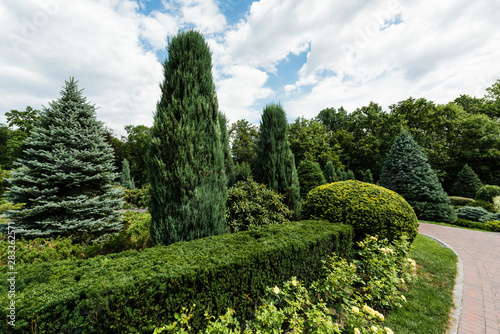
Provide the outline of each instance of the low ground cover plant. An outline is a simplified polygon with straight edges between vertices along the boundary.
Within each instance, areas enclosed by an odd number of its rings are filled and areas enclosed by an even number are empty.
[[[393,333],[391,329],[384,325],[384,313],[395,307],[401,307],[406,300],[404,293],[407,283],[412,280],[415,273],[416,263],[409,256],[410,244],[404,238],[391,243],[386,240],[380,240],[376,237],[370,236],[358,244],[356,260],[350,261],[337,256],[331,256],[324,263],[324,276],[308,286],[293,276],[281,286],[268,287],[266,297],[262,305],[256,309],[253,319],[242,323],[235,311],[229,308],[225,314],[219,317],[205,316],[209,321],[203,333],[243,333],[286,333],[292,331],[296,333]],[[190,323],[192,321],[194,305],[190,310],[183,308],[176,315],[176,320],[170,324],[155,329],[154,334],[165,333],[193,333]]]
[[[101,255],[116,253],[132,249],[141,250],[151,246],[149,235],[149,227],[150,215],[147,213],[142,213],[131,211],[124,213],[124,229],[116,235],[112,236],[108,236],[104,242],[87,244],[83,243],[72,243],[71,237],[42,238],[38,238],[30,240],[20,239],[16,242],[16,263],[25,264],[44,262],[53,262],[63,260],[71,260],[86,259]],[[9,244],[0,239],[0,265],[7,265],[7,256]]]

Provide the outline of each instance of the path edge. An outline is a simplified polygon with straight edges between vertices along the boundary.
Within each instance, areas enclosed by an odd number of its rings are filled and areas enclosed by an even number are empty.
[[[453,292],[453,301],[455,305],[454,309],[451,315],[452,326],[448,332],[448,334],[457,334],[462,304],[463,292],[464,278],[464,274],[463,263],[460,254],[452,247],[448,244],[441,240],[428,234],[422,233],[418,234],[424,235],[431,238],[435,240],[443,246],[452,250],[456,254],[457,258],[457,274],[455,280],[455,284]]]

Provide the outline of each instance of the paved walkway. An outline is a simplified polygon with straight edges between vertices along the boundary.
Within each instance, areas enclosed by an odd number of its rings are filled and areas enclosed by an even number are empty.
[[[500,334],[500,233],[483,232],[430,224],[420,223],[419,232],[437,238],[450,246],[460,255],[463,266],[463,292],[457,334]]]

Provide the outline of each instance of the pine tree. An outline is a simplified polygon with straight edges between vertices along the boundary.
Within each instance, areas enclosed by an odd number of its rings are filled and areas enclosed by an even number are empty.
[[[135,185],[133,180],[130,175],[130,168],[129,163],[127,159],[122,160],[122,169],[120,177],[120,185],[128,189],[135,189]]]
[[[318,186],[326,183],[325,178],[318,163],[307,160],[302,160],[297,168],[297,173],[299,181],[300,187],[300,192],[303,199],[310,190]]]
[[[272,190],[285,195],[285,203],[294,211],[297,219],[300,212],[300,189],[293,155],[288,144],[287,133],[288,125],[285,112],[280,104],[270,104],[265,107],[263,113],[259,131],[255,172],[257,181],[266,185]]]
[[[17,233],[27,238],[69,236],[75,242],[104,239],[107,235],[116,233],[122,228],[121,215],[115,211],[123,206],[120,190],[112,187],[117,175],[115,171],[113,149],[106,143],[102,124],[96,120],[95,107],[87,102],[72,77],[62,90],[60,99],[49,104],[49,108],[44,109],[35,128],[25,142],[25,148],[22,157],[14,164],[18,169],[13,173],[9,195],[13,203],[27,203],[21,210],[12,212],[11,219],[15,222]]]
[[[151,237],[156,244],[168,245],[172,243],[225,233],[226,229],[226,218],[227,182],[224,160],[224,151],[222,147],[218,104],[212,74],[212,67],[210,50],[202,35],[198,32],[190,30],[178,34],[168,42],[168,57],[164,64],[164,81],[161,87],[162,94],[157,106],[148,153],[149,178],[151,186],[151,200],[149,208],[152,217],[150,225]]]
[[[453,195],[458,196],[470,198],[475,198],[477,192],[483,185],[477,174],[472,170],[472,168],[465,164],[461,171],[458,173],[456,182],[454,184],[452,189]]]
[[[338,177],[336,173],[335,168],[332,161],[328,161],[325,166],[325,168],[324,175],[327,183],[332,183],[337,181]]]
[[[348,169],[347,173],[346,174],[346,180],[356,180],[354,173],[351,169]]]
[[[235,168],[232,155],[230,150],[229,143],[229,138],[227,130],[227,121],[226,117],[223,113],[219,113],[219,118],[221,137],[221,142],[222,148],[224,152],[225,170],[227,178],[228,184],[228,188],[234,185],[236,177],[235,172]]]
[[[406,200],[413,208],[418,218],[425,220],[441,222],[453,222],[456,218],[454,210],[450,203],[449,199],[437,177],[436,173],[432,169],[425,154],[408,132],[403,131],[393,144],[383,167],[380,180],[382,186],[394,191],[403,196]]]

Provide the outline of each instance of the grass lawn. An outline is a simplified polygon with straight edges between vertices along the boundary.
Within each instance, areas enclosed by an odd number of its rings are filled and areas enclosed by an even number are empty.
[[[420,333],[424,334],[445,333],[450,324],[450,316],[453,305],[453,291],[457,270],[456,266],[457,258],[453,251],[442,246],[430,237],[418,235],[413,244],[414,248],[412,254],[413,259],[417,261],[417,276],[409,285],[409,291],[404,292],[408,303],[404,303],[402,308],[395,308],[388,315],[384,324],[396,333]]]

